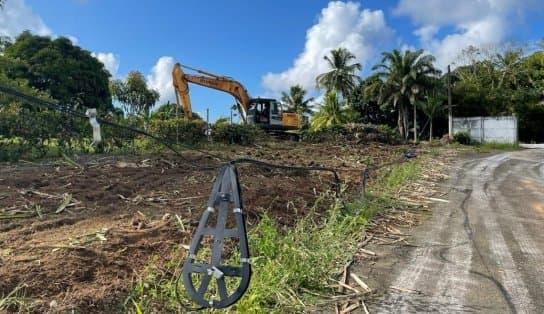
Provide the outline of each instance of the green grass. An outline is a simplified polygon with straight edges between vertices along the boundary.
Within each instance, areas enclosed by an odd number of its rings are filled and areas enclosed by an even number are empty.
[[[454,148],[460,150],[466,150],[470,151],[471,150],[478,153],[486,153],[495,152],[500,151],[498,152],[516,151],[522,148],[517,144],[501,143],[495,142],[488,142],[488,143],[468,145],[464,145],[457,143],[453,143],[449,144],[449,147]]]
[[[223,311],[213,310],[203,311],[207,313],[300,313],[323,300],[323,296],[331,296],[335,294],[334,281],[347,261],[351,259],[357,250],[357,245],[363,239],[365,226],[372,217],[387,208],[398,208],[402,206],[388,195],[400,186],[417,177],[421,168],[419,161],[395,165],[381,171],[379,175],[379,193],[366,195],[364,201],[357,194],[337,200],[332,193],[326,193],[320,196],[311,212],[302,217],[290,228],[279,226],[271,216],[263,215],[257,225],[248,234],[253,274],[248,292],[235,305]],[[182,311],[175,298],[176,280],[182,261],[184,252],[177,250],[165,266],[161,266],[158,257],[154,257],[135,285],[125,304],[126,310],[131,313],[148,312],[169,312]],[[178,289],[184,295],[183,285],[180,281]]]
[[[519,150],[521,149],[519,145],[520,144],[498,143],[494,142],[491,142],[487,143],[475,145],[473,147],[475,151],[482,153],[497,151],[514,151]]]
[[[413,180],[417,178],[421,171],[421,162],[417,160],[407,162],[403,163],[381,169],[378,174],[378,181],[376,185],[376,190],[387,193],[396,191],[407,182]]]

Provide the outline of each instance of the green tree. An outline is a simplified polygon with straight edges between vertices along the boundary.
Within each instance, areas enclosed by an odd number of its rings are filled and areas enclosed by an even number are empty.
[[[420,91],[430,84],[430,76],[435,76],[441,73],[434,66],[435,58],[431,55],[424,55],[423,49],[415,51],[406,50],[403,55],[399,50],[396,49],[391,52],[382,52],[382,62],[376,65],[371,69],[377,70],[376,75],[384,80],[380,93],[380,104],[389,103],[397,110],[398,114],[397,125],[399,132],[403,138],[407,139],[408,133],[408,104],[415,103],[417,95]]]
[[[526,74],[526,70],[523,64],[522,55],[523,57],[523,51],[520,49],[510,49],[501,54],[496,54],[494,62],[495,62],[495,69],[499,72],[500,76],[497,87],[499,89],[503,88],[505,84],[510,84],[510,87],[515,87],[519,85],[522,76]]]
[[[326,128],[331,127],[345,123],[347,119],[344,112],[343,107],[342,101],[338,99],[336,92],[332,91],[326,93],[323,106],[319,110],[317,113],[315,113],[311,123],[311,129],[314,131],[318,131]]]
[[[111,89],[114,99],[121,103],[125,112],[131,115],[139,114],[146,116],[150,116],[150,110],[160,97],[159,92],[148,87],[143,74],[137,71],[130,71],[125,80],[113,80],[111,83]]]
[[[419,102],[420,109],[426,115],[429,120],[429,142],[431,142],[433,137],[433,119],[443,114],[445,109],[445,98],[441,95],[433,94],[425,96],[425,101]]]
[[[159,107],[151,113],[151,120],[167,120],[176,118],[176,110],[179,118],[184,118],[184,112],[182,108],[176,108],[179,106],[175,103],[171,103],[169,102],[159,106]],[[193,111],[192,116],[193,120],[197,119],[199,120],[203,120],[199,114]]]
[[[386,103],[381,105],[379,103],[379,99],[380,91],[383,85],[383,81],[375,75],[371,75],[361,82],[358,87],[351,92],[348,96],[348,102],[353,109],[359,114],[359,122],[370,124],[384,124],[393,127],[396,125],[396,120],[390,105]]]
[[[13,43],[6,45],[3,51],[4,56],[17,61],[17,66],[12,68],[7,73],[8,78],[16,80],[23,79],[27,81],[28,85],[42,91],[46,92],[61,103],[75,108],[82,107],[98,108],[102,113],[113,109],[110,92],[108,86],[110,75],[102,63],[92,56],[90,52],[72,44],[70,40],[64,37],[59,37],[54,40],[48,37],[33,35],[27,30],[18,36]]]
[[[314,112],[312,111],[313,106],[309,103],[313,101],[313,98],[305,98],[307,92],[299,85],[294,85],[296,86],[291,86],[289,94],[285,92],[282,92],[281,102],[287,105],[287,110],[299,114],[304,121],[307,121],[307,117],[304,115],[310,115]]]
[[[331,51],[331,56],[324,56],[324,58],[327,62],[331,70],[328,72],[318,75],[316,79],[316,85],[318,89],[325,88],[327,92],[331,92],[335,91],[341,94],[343,98],[346,98],[351,91],[356,88],[361,78],[355,73],[362,70],[362,65],[359,63],[349,63],[356,58],[350,51],[344,48],[339,48]]]

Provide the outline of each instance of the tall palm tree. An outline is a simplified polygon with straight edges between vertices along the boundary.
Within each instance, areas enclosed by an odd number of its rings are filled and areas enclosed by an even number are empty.
[[[403,55],[399,50],[395,49],[391,52],[383,52],[381,63],[376,65],[371,69],[379,71],[375,74],[385,81],[380,93],[380,103],[390,103],[398,112],[398,118],[397,123],[400,135],[407,140],[408,116],[408,107],[409,103],[415,104],[417,94],[429,85],[429,77],[441,74],[434,66],[435,57],[431,55],[424,55],[423,48],[416,51],[406,50]]]
[[[360,82],[360,77],[355,73],[362,70],[362,65],[359,63],[349,63],[356,58],[347,48],[339,48],[331,51],[331,56],[323,56],[331,69],[329,72],[323,73],[317,76],[316,81],[316,85],[318,89],[325,88],[327,92],[336,91],[341,93],[342,97],[346,98],[350,91],[356,88]]]
[[[300,85],[290,86],[290,93],[282,92],[281,102],[286,104],[289,111],[293,111],[301,115],[306,114],[310,114],[313,112],[312,109],[313,106],[309,103],[314,100],[311,98],[305,99],[307,91],[303,89]]]

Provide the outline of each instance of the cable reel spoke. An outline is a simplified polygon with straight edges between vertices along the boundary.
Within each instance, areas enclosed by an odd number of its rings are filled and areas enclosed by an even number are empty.
[[[190,298],[195,302],[204,307],[223,308],[230,306],[242,297],[248,287],[251,274],[251,268],[249,262],[249,253],[245,225],[245,221],[242,211],[242,203],[237,171],[233,164],[226,164],[221,168],[214,184],[207,204],[207,208],[202,215],[190,246],[189,254],[184,263],[182,274],[185,288]],[[207,262],[201,262],[201,256],[206,256]],[[228,228],[229,223],[235,224],[235,228]],[[212,247],[209,252],[205,249]]]

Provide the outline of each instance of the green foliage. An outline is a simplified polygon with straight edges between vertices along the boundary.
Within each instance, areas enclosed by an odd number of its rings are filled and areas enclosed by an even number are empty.
[[[108,86],[109,74],[102,63],[92,56],[90,52],[72,44],[70,40],[64,37],[59,37],[53,40],[49,37],[33,35],[26,30],[16,38],[14,42],[4,49],[2,58],[11,60],[11,67],[5,68],[6,62],[0,62],[1,71],[11,80],[26,80],[30,86],[42,91],[46,92],[61,103],[73,107],[85,107],[98,108],[102,113],[113,109],[110,92]]]
[[[173,118],[166,120],[151,120],[149,128],[151,133],[167,140],[172,143],[176,143],[178,141],[187,144],[195,144],[206,139],[205,131],[206,127],[206,122],[199,120],[195,120],[187,121],[183,118]]]
[[[74,151],[76,148],[90,144],[91,132],[91,128],[87,120],[71,117],[54,111],[35,108],[27,105],[21,106],[16,103],[2,108],[3,109],[0,113],[0,148],[2,148],[0,155],[0,160],[5,161],[14,161],[24,157],[31,159],[41,158],[54,152],[53,147],[57,147],[56,154],[60,153],[59,149],[68,152]]]
[[[252,250],[254,275],[246,297],[242,298],[236,305],[236,311],[240,313],[270,313],[303,312],[304,308],[289,295],[298,294],[305,304],[310,304],[316,300],[312,295],[305,295],[304,291],[308,290],[327,295],[334,294],[334,289],[326,287],[332,278],[331,269],[340,270],[342,266],[355,252],[357,248],[357,242],[361,240],[362,231],[369,217],[366,206],[362,205],[360,201],[346,202],[337,201],[329,209],[324,218],[320,218],[318,214],[310,213],[303,218],[291,229],[278,229],[274,221],[265,215],[254,230],[250,233],[249,244]]]
[[[253,274],[250,286],[245,295],[234,305],[227,310],[232,313],[302,313],[322,300],[315,295],[326,297],[335,295],[336,291],[330,284],[337,280],[335,274],[340,273],[346,262],[352,259],[358,248],[357,244],[363,239],[365,226],[377,213],[390,208],[399,208],[403,206],[387,195],[418,176],[421,166],[417,163],[410,162],[385,169],[381,172],[378,183],[382,197],[368,192],[363,202],[358,195],[351,198],[339,199],[332,193],[324,193],[318,198],[309,212],[299,217],[290,227],[278,225],[273,218],[263,214],[255,227],[250,230],[248,236]],[[159,257],[154,257],[149,266],[139,279],[125,303],[130,312],[174,312],[182,310],[175,300],[175,289],[178,289],[186,304],[189,303],[182,284],[176,285],[176,281],[183,258],[177,249],[164,266],[160,264]],[[204,310],[205,313],[216,313],[216,310]]]
[[[474,146],[474,150],[475,150],[480,153],[483,153],[495,151],[515,151],[520,149],[520,146],[517,144],[502,143],[492,142],[486,142],[488,143],[479,144]]]
[[[250,286],[244,297],[229,310],[235,313],[272,313],[301,312],[304,308],[290,296],[294,293],[309,305],[316,301],[313,295],[303,293],[307,290],[326,295],[334,295],[335,289],[325,287],[331,283],[335,270],[340,271],[343,266],[357,251],[357,244],[364,234],[362,231],[368,220],[383,207],[383,202],[379,205],[373,200],[363,205],[360,200],[335,200],[332,192],[319,197],[313,210],[295,223],[293,228],[281,228],[266,214],[262,216],[257,226],[248,233],[253,275]],[[135,312],[139,310],[146,312],[150,310],[166,312],[173,312],[181,310],[175,299],[175,288],[179,289],[180,295],[188,302],[181,282],[176,286],[178,271],[183,260],[181,255],[177,250],[164,266],[159,265],[159,257],[154,257],[148,267],[137,282],[124,305]],[[317,213],[317,207],[329,207],[325,213]]]
[[[287,105],[287,111],[296,113],[300,115],[307,114],[312,114],[312,105],[309,103],[314,100],[311,98],[305,99],[307,91],[303,89],[300,85],[294,85],[296,86],[291,86],[289,94],[282,92],[281,102]]]
[[[524,142],[531,143],[531,142],[540,143],[544,142],[544,103],[540,102],[541,103],[531,103],[519,106],[518,108],[519,116],[519,139]]]
[[[432,142],[433,132],[433,119],[443,114],[446,108],[445,105],[445,98],[435,94],[433,95],[428,95],[425,97],[425,101],[417,102],[420,108],[429,120],[429,141]]]
[[[325,96],[325,101],[323,105],[316,114],[315,113],[311,123],[311,130],[316,131],[328,128],[345,123],[347,120],[344,109],[344,102],[339,100],[337,96],[336,92],[327,92]]]
[[[454,138],[453,136],[454,141],[460,144],[467,145],[471,144],[470,134],[469,133],[465,131],[461,131],[454,134]]]
[[[417,178],[421,172],[421,165],[419,161],[410,161],[398,165],[393,167],[385,168],[379,173],[379,185],[378,189],[380,189],[387,192],[396,191],[407,183]]]
[[[310,129],[302,131],[302,140],[308,142],[312,143],[327,142],[350,143],[354,142],[358,143],[363,142],[379,142],[391,144],[395,144],[400,142],[399,134],[392,128],[386,125],[379,125],[356,123],[347,123],[349,124],[336,125],[315,131]]]
[[[415,51],[407,50],[403,53],[396,49],[391,52],[383,52],[381,62],[372,68],[378,71],[375,75],[385,80],[380,92],[379,104],[389,104],[398,111],[398,126],[399,132],[403,138],[407,138],[408,134],[408,105],[415,102],[418,94],[431,85],[431,77],[436,76],[441,72],[434,67],[435,58],[431,55],[425,55],[423,49]]]
[[[316,78],[316,84],[317,88],[325,88],[327,92],[340,92],[345,99],[351,91],[356,88],[356,87],[360,81],[360,77],[355,73],[362,70],[362,65],[358,63],[349,64],[350,61],[356,58],[350,51],[344,48],[339,48],[337,49],[331,50],[331,56],[324,56],[324,60],[326,60],[331,70],[331,71],[321,74]]]
[[[212,139],[216,142],[228,144],[232,144],[247,145],[253,144],[257,139],[265,136],[264,131],[258,127],[253,125],[228,124],[222,123],[216,123],[212,126],[211,133]]]
[[[125,111],[130,114],[142,114],[149,116],[151,107],[157,102],[160,96],[158,91],[148,88],[145,78],[142,73],[135,71],[130,71],[125,80],[113,80],[111,83],[111,89],[114,99],[122,103]]]
[[[387,103],[380,105],[378,101],[383,84],[380,78],[373,74],[361,82],[357,88],[350,92],[347,99],[348,104],[353,110],[357,112],[359,116],[357,121],[351,121],[354,122],[369,124],[384,124],[392,126],[396,126],[396,121],[395,114],[391,106]]]

